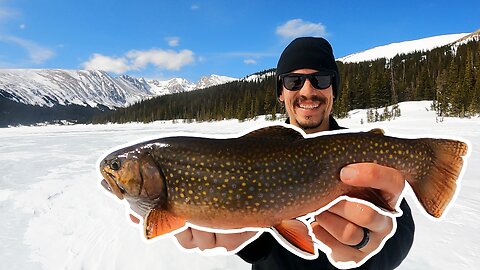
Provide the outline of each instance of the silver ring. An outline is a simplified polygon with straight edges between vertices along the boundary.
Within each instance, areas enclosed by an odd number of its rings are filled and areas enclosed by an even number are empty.
[[[356,245],[348,245],[356,249],[360,249],[364,247],[368,244],[370,237],[370,230],[367,230],[369,229],[363,227],[363,232],[364,234],[362,239],[361,242]]]

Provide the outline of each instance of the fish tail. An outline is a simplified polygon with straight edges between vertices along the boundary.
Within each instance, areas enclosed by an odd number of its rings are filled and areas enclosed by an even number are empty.
[[[459,178],[463,165],[463,161],[462,156],[466,156],[468,149],[467,143],[461,141],[446,139],[422,139],[424,143],[428,145],[433,150],[433,158],[431,162],[430,170],[424,174],[417,174],[417,177],[408,181],[419,201],[429,214],[436,218],[440,218],[453,197],[455,193],[457,185],[457,179]]]

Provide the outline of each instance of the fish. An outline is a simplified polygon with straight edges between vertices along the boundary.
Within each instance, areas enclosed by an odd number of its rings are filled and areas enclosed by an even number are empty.
[[[440,218],[454,196],[469,144],[460,140],[433,138],[398,138],[385,135],[383,130],[377,128],[367,132],[348,132],[307,137],[301,130],[288,126],[278,125],[261,128],[238,137],[228,138],[215,138],[188,136],[171,136],[138,143],[108,153],[99,163],[102,185],[121,200],[126,199],[132,210],[144,218],[144,236],[149,239],[164,235],[184,227],[187,223],[213,229],[230,230],[245,228],[272,228],[297,249],[314,255],[313,241],[308,234],[308,228],[298,218],[318,210],[339,197],[344,195],[368,201],[385,210],[395,211],[375,189],[349,186],[340,181],[339,172],[344,166],[355,163],[371,162],[398,169],[412,188],[416,197],[428,214],[436,218]]]

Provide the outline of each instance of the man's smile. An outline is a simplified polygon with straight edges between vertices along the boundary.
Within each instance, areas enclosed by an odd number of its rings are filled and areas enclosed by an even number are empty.
[[[298,107],[305,110],[313,110],[319,107],[320,106],[320,102],[316,102],[314,103],[302,103],[298,104]]]

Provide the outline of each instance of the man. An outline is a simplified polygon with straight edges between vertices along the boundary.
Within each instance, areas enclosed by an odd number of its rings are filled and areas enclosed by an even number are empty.
[[[284,104],[289,118],[286,122],[301,128],[307,133],[311,133],[341,129],[331,115],[334,99],[339,95],[339,74],[331,46],[325,39],[305,37],[296,39],[289,44],[280,57],[276,70],[277,86],[277,97]],[[312,224],[313,231],[318,239],[332,249],[331,257],[335,262],[360,261],[382,246],[382,240],[393,231],[395,221],[390,217],[383,215],[363,204],[343,200],[316,216]],[[304,260],[284,248],[269,233],[264,234],[237,253],[244,260],[252,264],[252,269],[336,269],[322,252],[316,260]],[[349,185],[371,187],[379,190],[390,205],[395,206],[404,187],[404,179],[400,173],[394,169],[370,163],[354,164],[344,167],[340,174],[341,181]],[[392,269],[398,266],[406,256],[413,242],[414,225],[410,209],[406,202],[402,200],[401,207],[403,215],[396,220],[397,224],[396,232],[385,244],[381,251],[362,265],[360,269]],[[227,250],[233,250],[255,235],[252,231],[238,234],[217,234],[199,231],[194,229],[188,229],[176,235],[178,241],[184,248],[194,248],[207,249],[224,246]]]

